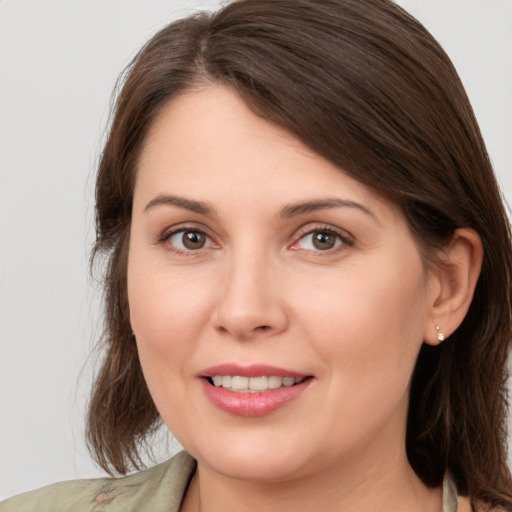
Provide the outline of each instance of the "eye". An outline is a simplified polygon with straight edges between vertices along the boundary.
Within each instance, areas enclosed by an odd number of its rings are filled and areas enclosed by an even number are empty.
[[[344,245],[352,245],[352,242],[345,236],[332,229],[322,228],[312,230],[300,237],[299,241],[293,245],[292,249],[299,249],[313,251],[330,251]]]
[[[182,229],[168,235],[167,240],[173,247],[179,251],[193,251],[202,249],[212,244],[211,240],[203,231],[192,229]]]

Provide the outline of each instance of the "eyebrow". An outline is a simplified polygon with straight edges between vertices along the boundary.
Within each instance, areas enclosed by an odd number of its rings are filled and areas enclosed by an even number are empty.
[[[213,216],[215,211],[203,202],[185,198],[172,195],[160,194],[149,202],[145,207],[143,211],[145,212],[150,209],[160,205],[172,205],[200,214]]]
[[[326,199],[314,200],[295,204],[291,204],[284,207],[281,212],[281,217],[288,218],[318,210],[342,207],[354,208],[361,211],[370,216],[375,220],[378,221],[376,215],[367,207],[359,203],[349,200],[337,198],[330,198]]]
[[[376,215],[367,207],[354,201],[337,198],[327,198],[286,205],[280,212],[281,218],[290,218],[312,212],[317,210],[328,209],[343,207],[357,209],[370,216],[378,222]],[[165,194],[160,194],[150,201],[145,207],[143,211],[146,211],[160,205],[170,205],[175,206],[200,214],[211,216],[216,216],[214,209],[204,202],[177,196]]]

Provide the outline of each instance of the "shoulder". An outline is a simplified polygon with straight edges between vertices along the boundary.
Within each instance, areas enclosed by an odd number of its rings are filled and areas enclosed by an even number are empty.
[[[0,512],[113,512],[146,511],[156,512],[163,511],[170,512],[178,510],[189,481],[195,469],[195,460],[185,452],[181,452],[167,461],[152,468],[121,478],[105,478],[89,480],[80,480],[61,482],[16,496],[0,503]]]

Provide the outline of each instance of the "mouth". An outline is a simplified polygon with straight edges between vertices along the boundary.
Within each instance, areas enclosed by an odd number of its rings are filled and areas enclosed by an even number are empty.
[[[234,364],[223,364],[205,370],[198,376],[206,396],[217,408],[232,415],[247,417],[254,417],[267,415],[298,399],[306,390],[314,380],[314,376],[300,373],[271,366],[261,365],[242,366]]]
[[[216,375],[205,377],[209,384],[218,388],[222,388],[228,391],[242,393],[257,393],[266,392],[284,387],[291,387],[301,383],[311,377],[283,377],[274,375],[266,376],[266,375],[250,377],[234,375]]]

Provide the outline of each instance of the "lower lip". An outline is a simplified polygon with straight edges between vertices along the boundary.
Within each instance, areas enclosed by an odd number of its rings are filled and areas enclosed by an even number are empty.
[[[301,395],[308,386],[312,379],[307,379],[300,383],[289,387],[281,387],[276,389],[255,393],[246,393],[229,391],[221,387],[216,387],[203,378],[200,378],[206,395],[213,404],[225,412],[239,416],[254,417],[266,415],[284,406]]]

